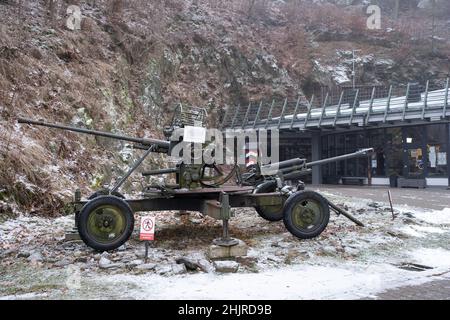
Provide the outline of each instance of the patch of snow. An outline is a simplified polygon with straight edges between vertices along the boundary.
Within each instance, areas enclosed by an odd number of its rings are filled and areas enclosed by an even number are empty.
[[[406,226],[402,228],[401,227],[400,231],[407,235],[414,237],[418,237],[422,238],[426,236],[425,235],[417,230],[412,226]]]
[[[400,231],[408,235],[415,237],[426,237],[426,233],[433,233],[442,234],[448,232],[448,231],[436,227],[426,226],[415,225],[411,226],[408,225],[400,229]]]
[[[95,281],[116,288],[130,285],[134,288],[132,292],[125,289],[126,293],[137,299],[177,299],[181,300],[187,297],[191,299],[311,299],[352,299],[369,296],[397,286],[426,281],[418,274],[402,270],[390,265],[362,266],[358,265],[328,266],[320,266],[298,265],[298,266],[282,269],[274,269],[261,273],[253,273],[226,275],[197,274],[186,277],[177,276],[170,278],[154,275],[144,277],[129,275],[113,275],[97,277]]]
[[[450,265],[450,251],[442,248],[421,248],[411,251],[410,255],[415,261],[417,263],[421,264],[435,268],[447,268],[447,270]]]
[[[426,222],[439,225],[442,224],[450,224],[450,206],[447,208],[442,209],[444,210],[436,210],[429,212],[418,212],[414,214],[416,217]]]

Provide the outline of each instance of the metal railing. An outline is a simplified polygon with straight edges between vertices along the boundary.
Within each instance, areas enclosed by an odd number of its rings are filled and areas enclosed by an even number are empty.
[[[224,128],[245,129],[271,128],[286,129],[301,128],[299,129],[344,126],[362,126],[374,123],[380,123],[417,120],[442,120],[450,117],[449,102],[449,79],[440,82],[410,83],[404,86],[365,86],[353,88],[343,87],[336,92],[332,90],[327,91],[322,95],[318,97],[313,96],[309,99],[301,95],[295,100],[271,100],[255,102],[235,106],[228,109],[222,122]]]

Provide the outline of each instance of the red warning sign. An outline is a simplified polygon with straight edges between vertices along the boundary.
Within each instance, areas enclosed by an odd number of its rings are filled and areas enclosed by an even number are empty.
[[[155,217],[146,216],[141,218],[140,235],[140,240],[154,240],[155,222]]]

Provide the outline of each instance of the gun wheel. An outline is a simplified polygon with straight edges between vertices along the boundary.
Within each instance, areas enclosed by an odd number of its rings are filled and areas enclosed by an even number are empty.
[[[283,219],[283,205],[278,206],[263,206],[255,207],[255,209],[259,215],[264,219],[270,221],[279,221]],[[254,193],[271,193],[276,191],[276,181],[268,181],[259,185],[255,188]]]
[[[284,206],[284,223],[289,232],[301,239],[308,239],[316,237],[321,234],[326,227],[329,221],[330,214],[328,202],[324,197],[317,193],[312,191],[301,191],[295,193],[289,197]]]
[[[134,226],[134,218],[132,210],[126,202],[118,197],[114,196],[99,196],[89,201],[81,210],[78,221],[78,229],[81,239],[90,247],[99,251],[108,251],[113,250],[119,247],[128,240],[132,233]]]

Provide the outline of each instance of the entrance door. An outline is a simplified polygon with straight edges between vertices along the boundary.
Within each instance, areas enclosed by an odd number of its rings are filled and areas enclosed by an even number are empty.
[[[424,171],[425,167],[424,157],[424,153],[422,148],[409,148],[406,150],[407,156],[407,165],[406,169],[407,171],[405,175],[408,178],[423,178],[425,175]]]
[[[403,159],[403,176],[406,178],[424,178],[426,175],[426,170],[427,156],[426,149],[424,144],[425,138],[425,129],[424,125],[419,127],[403,127],[403,150],[404,154]]]

